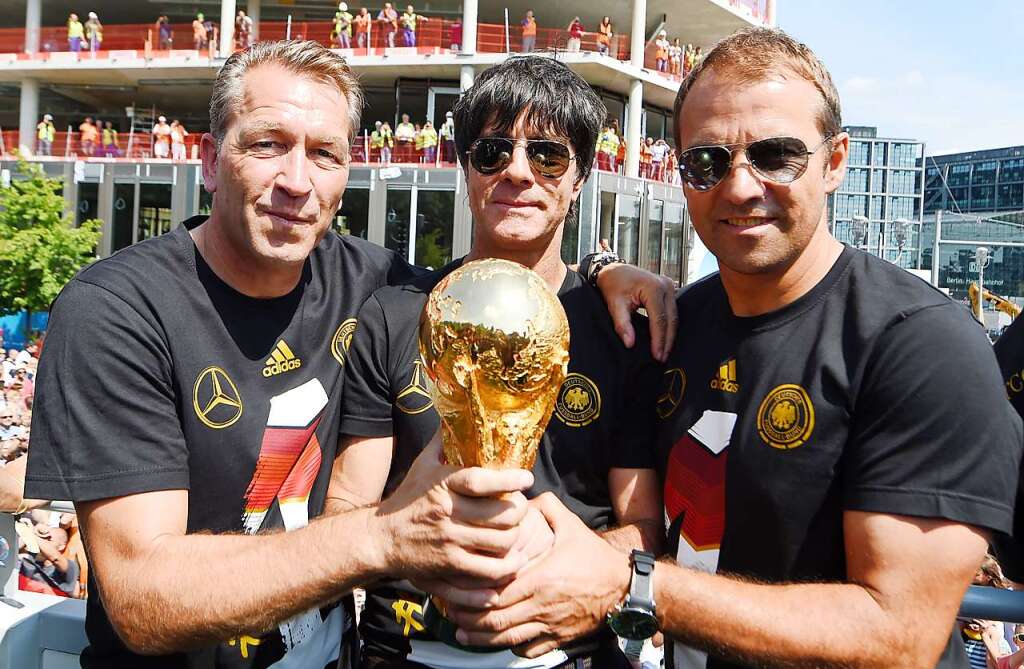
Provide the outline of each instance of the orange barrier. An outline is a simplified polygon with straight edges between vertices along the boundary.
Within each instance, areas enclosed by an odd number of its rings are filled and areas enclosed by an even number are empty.
[[[169,50],[195,50],[191,24],[172,24],[170,49],[163,49],[156,24],[121,24],[104,26],[102,43],[94,57],[106,57],[108,51],[146,50],[148,40],[153,57],[165,56]],[[0,53],[19,54],[19,58],[46,59],[48,54],[70,51],[66,26],[47,26],[41,28],[39,53],[25,54],[25,30],[21,28],[0,28]],[[429,18],[420,22],[415,35],[417,48],[431,51],[451,49],[453,45],[461,46],[461,23],[447,19]],[[331,43],[332,22],[326,21],[300,21],[291,23],[291,38],[314,40],[328,46],[339,47],[337,42]],[[505,27],[501,24],[477,24],[477,52],[500,53],[506,51]],[[534,49],[566,49],[568,34],[564,29],[538,28]],[[288,33],[288,23],[280,21],[262,21],[259,25],[259,39],[269,40],[284,39]],[[375,53],[389,46],[388,32],[382,29],[382,22],[373,20],[370,33],[372,44],[367,46]],[[621,33],[613,38],[609,55],[625,61],[629,58],[629,36]],[[508,44],[510,52],[519,52],[522,48],[522,28],[517,22],[509,27]],[[581,50],[597,52],[597,33],[587,32],[581,41]],[[394,47],[409,47],[403,40],[403,31],[394,32]],[[87,58],[93,57],[84,43],[80,55]],[[210,35],[207,47],[218,48]],[[362,54],[370,53],[365,46],[355,51]],[[351,47],[357,47],[356,38],[353,34]]]
[[[116,149],[113,154],[105,150],[101,143],[97,143],[91,148],[82,144],[79,132],[60,131],[55,133],[49,155],[53,157],[68,157],[81,158],[100,157],[146,159],[154,157],[152,135],[137,133],[131,140],[131,150],[129,156],[129,131],[118,132]],[[19,132],[15,130],[4,130],[2,134],[4,156],[10,157],[18,147]],[[193,154],[193,147],[198,147],[202,132],[191,132],[185,139],[186,157],[190,159]],[[39,147],[33,132],[32,149],[33,155],[38,155]]]

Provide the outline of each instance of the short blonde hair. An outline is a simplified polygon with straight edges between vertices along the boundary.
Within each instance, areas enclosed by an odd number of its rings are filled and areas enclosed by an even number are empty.
[[[772,75],[793,74],[812,83],[821,94],[823,103],[818,115],[818,125],[824,136],[830,137],[842,132],[841,110],[838,92],[827,69],[810,48],[778,29],[759,27],[742,29],[718,42],[702,59],[682,82],[674,103],[674,134],[677,150],[682,148],[680,139],[679,116],[686,96],[703,73],[710,70],[725,74],[745,83],[761,81]]]
[[[210,103],[210,131],[219,147],[224,138],[228,124],[240,106],[244,92],[244,77],[248,71],[258,66],[272,64],[322,83],[336,86],[344,96],[348,105],[349,139],[350,143],[358,130],[364,99],[360,85],[344,58],[314,41],[282,40],[258,42],[228,58],[219,72],[214,83]]]

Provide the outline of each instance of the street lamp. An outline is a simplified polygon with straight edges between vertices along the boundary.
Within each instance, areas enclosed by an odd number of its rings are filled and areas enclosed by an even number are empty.
[[[905,247],[906,247],[910,232],[912,222],[904,218],[898,218],[893,221],[895,226],[894,237],[897,247],[897,253],[893,264],[899,264]]]
[[[975,252],[975,260],[978,270],[978,299],[975,308],[976,309],[975,316],[979,321],[984,324],[982,312],[983,311],[984,291],[984,271],[991,259],[989,248],[982,246],[978,246]]]
[[[854,215],[852,218],[852,240],[854,247],[860,249],[866,242],[869,232],[870,223],[866,216],[860,215]]]

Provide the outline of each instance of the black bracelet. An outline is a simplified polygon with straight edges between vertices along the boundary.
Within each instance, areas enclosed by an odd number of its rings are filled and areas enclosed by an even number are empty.
[[[579,266],[579,273],[596,289],[598,276],[601,270],[611,264],[622,263],[624,262],[614,251],[602,251],[589,254],[583,258]]]

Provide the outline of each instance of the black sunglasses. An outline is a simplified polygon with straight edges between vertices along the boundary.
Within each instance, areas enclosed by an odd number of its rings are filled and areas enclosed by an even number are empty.
[[[777,183],[788,184],[802,176],[808,165],[810,156],[831,140],[831,136],[826,136],[818,146],[810,151],[802,140],[792,137],[776,137],[759,140],[746,144],[713,145],[692,147],[679,154],[679,172],[684,183],[699,191],[708,191],[718,185],[729,173],[732,167],[734,152],[742,148],[754,171],[763,178]]]
[[[525,144],[527,156],[532,169],[544,177],[557,178],[565,174],[575,156],[571,156],[569,146],[557,141],[537,139],[519,140],[497,137],[485,137],[477,140],[471,144],[467,153],[470,161],[476,171],[485,175],[492,175],[504,169],[511,163],[513,151],[517,145]]]

